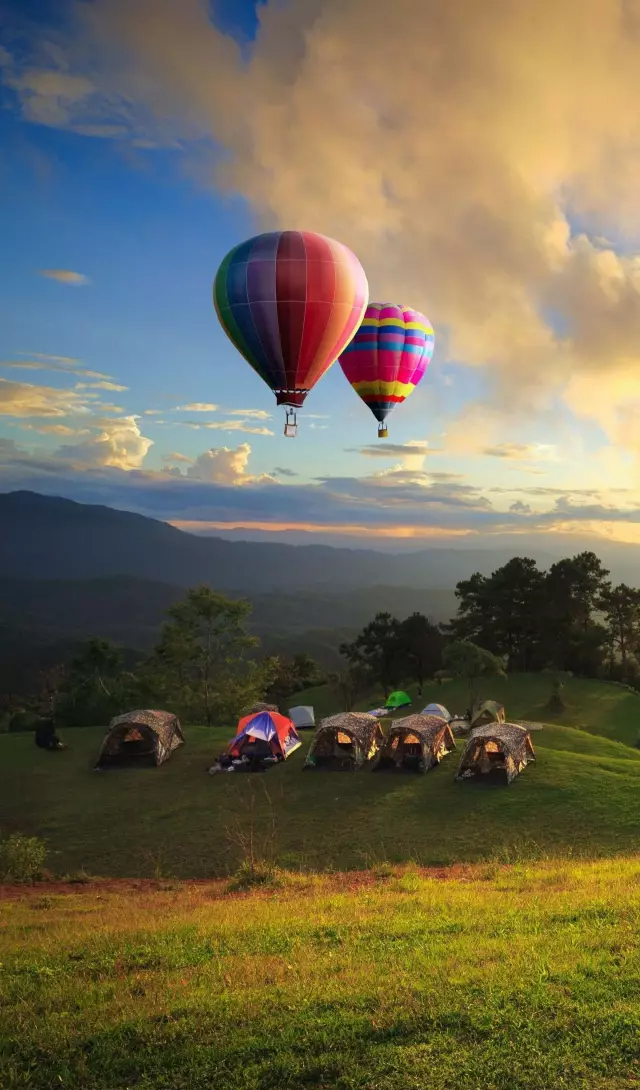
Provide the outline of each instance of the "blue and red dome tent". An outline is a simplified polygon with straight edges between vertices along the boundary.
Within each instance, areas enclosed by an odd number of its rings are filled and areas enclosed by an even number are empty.
[[[287,759],[301,744],[296,728],[290,719],[277,712],[264,710],[244,717],[239,721],[237,734],[227,748],[227,756],[235,758],[267,755],[267,750],[271,756]]]

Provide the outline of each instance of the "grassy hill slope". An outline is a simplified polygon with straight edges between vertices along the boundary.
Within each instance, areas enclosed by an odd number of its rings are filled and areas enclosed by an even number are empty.
[[[634,746],[640,737],[640,695],[621,686],[607,682],[569,678],[562,694],[566,709],[562,714],[551,717],[553,723],[570,726]],[[546,708],[551,692],[551,682],[548,676],[540,674],[510,674],[507,679],[492,679],[484,683],[484,697],[498,700],[505,705],[507,718],[548,722],[550,717]],[[425,687],[423,696],[419,697],[415,686],[404,686],[413,699],[412,711],[419,710],[430,702],[442,703],[452,714],[464,712],[468,702],[465,684],[455,678],[440,685],[431,682]],[[337,696],[326,686],[320,686],[292,696],[290,704],[310,704],[316,708],[317,717],[332,714],[336,709]],[[360,710],[367,710],[383,702],[381,691],[370,695],[356,706]]]
[[[102,886],[64,895],[55,890],[15,896],[1,904],[0,1085],[34,1089],[105,1090],[135,1086],[146,1090],[277,1090],[319,1086],[347,1090],[531,1090],[569,1086],[574,1090],[630,1090],[638,1085],[640,860],[505,868],[495,866],[426,875],[413,870],[331,878],[290,877],[282,888],[231,896],[219,885]]]
[[[618,687],[574,680],[567,689],[568,721],[582,722],[584,729],[558,723],[533,734],[538,759],[509,789],[454,783],[455,754],[423,778],[364,771],[356,775],[300,771],[311,735],[304,735],[304,745],[287,763],[264,776],[207,776],[204,772],[231,734],[227,728],[186,727],[187,743],[160,769],[92,773],[91,768],[103,731],[94,727],[66,732],[72,750],[55,755],[36,751],[31,735],[0,736],[0,828],[28,831],[44,837],[52,848],[51,866],[58,874],[83,869],[95,874],[127,876],[162,874],[187,877],[219,875],[234,869],[242,856],[252,809],[257,852],[274,855],[283,865],[314,869],[348,869],[386,860],[434,865],[491,858],[503,859],[571,854],[590,856],[635,851],[640,835],[640,751],[622,743],[636,738],[640,699]],[[549,684],[543,677],[514,676],[491,692],[505,699],[510,716],[540,719]],[[427,692],[457,711],[455,683]],[[314,694],[316,706],[322,713],[337,708],[326,691]]]

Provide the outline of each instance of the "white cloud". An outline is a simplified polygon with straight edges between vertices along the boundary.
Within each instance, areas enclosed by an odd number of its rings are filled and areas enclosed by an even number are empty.
[[[237,485],[265,483],[276,483],[275,478],[269,475],[252,476],[246,472],[252,447],[247,443],[242,443],[235,450],[226,447],[218,448],[212,448],[202,453],[186,471],[187,478],[212,483],[231,485]]]
[[[216,412],[218,408],[217,404],[196,402],[174,407],[173,411],[210,412]]]
[[[62,373],[100,380],[111,381],[111,376],[79,366],[81,361],[73,358],[56,356],[50,356],[36,353],[28,354],[31,358],[23,360],[0,360],[0,368],[36,371],[49,371],[57,373]]]
[[[482,448],[480,453],[486,456],[510,460],[530,460],[537,457],[537,449],[533,446],[525,444],[511,443],[502,443],[498,445]]]
[[[60,283],[73,286],[82,286],[89,283],[88,278],[84,275],[73,271],[60,269],[49,269],[47,270],[40,270],[39,273],[43,277],[54,280]]]
[[[271,436],[275,433],[266,427],[253,425],[247,422],[240,420],[235,420],[231,421],[201,422],[185,421],[179,422],[183,425],[194,429],[218,430],[226,432],[241,432],[246,434],[259,435],[267,435]]]
[[[242,417],[246,419],[266,420],[272,418],[272,414],[264,410],[254,409],[233,409],[231,410],[224,410],[225,415],[236,416]]]
[[[141,467],[153,441],[142,435],[135,415],[116,419],[102,421],[100,429],[88,439],[82,443],[60,447],[55,456],[59,459],[69,461],[75,466],[83,469],[102,466],[117,468],[123,470],[133,470]]]
[[[164,456],[164,461],[170,463],[176,462],[186,464],[191,464],[195,460],[178,452],[171,452]]]
[[[89,389],[102,390],[114,392],[123,392],[129,389],[127,386],[117,384],[110,381],[96,381],[98,382],[84,383],[76,383],[76,389]]]

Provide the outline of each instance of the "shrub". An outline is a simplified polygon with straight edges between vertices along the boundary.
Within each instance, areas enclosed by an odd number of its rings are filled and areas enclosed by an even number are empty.
[[[0,879],[20,883],[27,883],[35,881],[42,876],[44,863],[46,855],[46,847],[43,841],[36,837],[28,837],[18,833],[14,833],[7,838],[0,840]]]
[[[228,890],[232,892],[245,890],[256,887],[266,887],[277,888],[283,883],[276,867],[269,863],[262,862],[252,863],[246,860],[241,863],[235,874],[228,883]]]

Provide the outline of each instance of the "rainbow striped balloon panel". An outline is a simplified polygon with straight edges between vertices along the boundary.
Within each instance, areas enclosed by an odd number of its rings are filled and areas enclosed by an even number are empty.
[[[355,390],[372,411],[376,419],[382,423],[394,406],[403,402],[421,380],[433,355],[435,340],[433,327],[424,315],[414,309],[386,303],[371,303],[356,334],[341,356],[340,363],[344,374]]]
[[[355,255],[339,242],[312,232],[284,231],[265,233],[250,239],[233,249],[222,262],[214,281],[214,305],[223,328],[240,353],[276,394],[278,404],[300,406],[308,392],[338,357],[358,329],[368,302],[368,285],[364,271]]]

